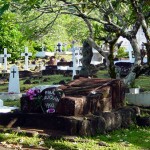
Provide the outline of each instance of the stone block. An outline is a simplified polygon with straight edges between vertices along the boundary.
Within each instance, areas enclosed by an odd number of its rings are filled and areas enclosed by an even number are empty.
[[[56,109],[56,113],[63,115],[72,116],[82,115],[84,112],[84,110],[86,106],[86,97],[84,96],[80,96],[76,97],[66,96],[67,97],[63,97],[59,102]]]

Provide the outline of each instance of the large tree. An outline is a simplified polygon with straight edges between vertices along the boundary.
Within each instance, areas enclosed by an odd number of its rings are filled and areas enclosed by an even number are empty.
[[[135,0],[131,1],[125,0],[55,0],[29,0],[25,1],[19,0],[19,3],[15,0],[14,3],[10,3],[14,6],[24,11],[33,9],[40,12],[39,17],[43,14],[52,14],[56,17],[52,20],[51,19],[48,25],[51,25],[59,15],[73,15],[82,19],[83,19],[89,30],[89,35],[87,39],[88,43],[93,47],[101,54],[105,57],[108,63],[110,71],[114,71],[113,56],[113,52],[115,43],[120,35],[129,40],[133,49],[135,57],[135,62],[129,74],[125,79],[125,84],[128,84],[135,78],[140,67],[140,51],[136,37],[137,32],[141,24],[144,30],[146,29],[143,20],[148,20],[149,16],[149,7],[144,7],[147,0],[141,1],[143,0]],[[104,51],[97,41],[98,40],[95,36],[97,31],[94,27],[94,23],[99,27],[101,27],[103,31],[109,33],[105,35],[99,34],[99,40],[102,40],[109,44],[109,51]],[[143,18],[145,19],[140,20],[139,18]],[[148,38],[148,36],[145,37]]]

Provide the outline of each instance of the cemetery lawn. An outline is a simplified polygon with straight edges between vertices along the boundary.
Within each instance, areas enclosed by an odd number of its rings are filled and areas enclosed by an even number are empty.
[[[47,148],[53,150],[100,150],[98,149],[107,150],[135,150],[139,149],[142,150],[146,150],[150,149],[150,127],[140,128],[142,127],[134,126],[130,127],[132,128],[126,129],[122,129],[111,132],[104,135],[98,135],[91,137],[75,137],[67,138],[55,139],[43,137],[39,137],[38,135],[32,136],[34,137],[29,137],[24,133],[10,132],[12,133],[5,132],[1,132],[0,135],[0,140],[1,144],[0,145],[12,146],[11,144],[18,146],[23,145],[23,147],[29,147],[30,150],[34,147],[41,149],[43,148]],[[25,80],[26,80],[30,78],[25,78],[20,80],[20,81],[21,92],[25,93],[28,89],[37,85],[46,85],[57,84],[60,82],[59,81],[63,80],[67,83],[71,80],[71,76],[64,77],[63,75],[50,75],[52,76],[47,76],[31,78],[31,84],[24,84]],[[150,91],[149,76],[140,76],[136,81],[136,85],[138,85],[145,91]],[[10,106],[20,106],[20,101],[18,100],[5,100],[3,105]],[[98,78],[109,78],[108,74],[106,70],[102,70],[97,73]],[[6,83],[0,84],[0,91],[3,92],[7,92],[8,86],[8,82],[4,82]]]
[[[101,150],[139,150],[148,150],[150,147],[150,127],[140,128],[136,126],[133,126],[128,129],[122,129],[111,132],[104,135],[97,135],[93,137],[80,137],[74,136],[58,138],[50,138],[40,137],[37,135],[32,136],[34,137],[29,137],[24,134],[26,133],[20,133],[22,134],[16,133],[0,133],[0,140],[1,144],[9,147],[13,146],[30,148],[28,149],[32,150],[32,148],[35,148],[43,149],[45,148],[51,150]]]

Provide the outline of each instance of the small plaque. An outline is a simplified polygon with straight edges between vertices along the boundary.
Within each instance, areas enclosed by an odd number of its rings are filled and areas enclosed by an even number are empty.
[[[44,89],[41,93],[42,97],[42,107],[44,111],[44,112],[49,113],[55,113],[55,110],[58,103],[63,95],[63,91],[55,87],[52,87]]]

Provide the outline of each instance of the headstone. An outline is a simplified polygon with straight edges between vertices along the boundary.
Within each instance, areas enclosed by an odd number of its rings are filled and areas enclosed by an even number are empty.
[[[20,55],[25,57],[25,68],[23,69],[28,70],[28,62],[29,56],[32,56],[32,53],[28,53],[28,47],[25,47],[25,53],[20,53],[22,54]]]
[[[46,88],[46,89],[41,92],[43,93],[41,93],[43,97],[42,102],[43,100],[43,110],[48,113],[55,113],[56,109],[56,107],[61,98],[63,94],[62,90],[58,90],[56,87],[52,87],[50,88]]]
[[[72,80],[76,74],[76,64],[75,51],[75,46],[74,48],[75,41],[73,41],[72,44],[72,57],[73,65],[73,69],[72,72],[73,70],[72,76]]]
[[[21,109],[23,112],[30,113],[54,113],[56,112],[56,108],[58,103],[62,97],[63,96],[63,92],[60,88],[59,90],[58,87],[59,85],[54,86],[56,85],[51,86],[47,85],[48,86],[41,86],[35,87],[31,89],[28,90],[25,95],[22,96],[21,101]]]
[[[0,99],[0,107],[3,107],[3,100]]]
[[[4,59],[4,70],[7,71],[7,57],[11,57],[11,54],[7,54],[7,48],[4,48],[4,54],[1,54],[0,57],[3,57]]]
[[[75,51],[76,65],[77,67],[82,65],[81,60],[82,56],[80,52],[80,48],[76,48]]]
[[[20,89],[19,78],[18,67],[15,65],[13,65],[10,69],[9,85],[8,90],[9,93],[20,93]]]

